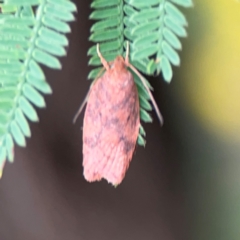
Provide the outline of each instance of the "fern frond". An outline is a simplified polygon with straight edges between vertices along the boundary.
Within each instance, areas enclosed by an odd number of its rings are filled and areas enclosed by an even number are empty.
[[[68,0],[6,0],[0,6],[2,12],[0,15],[0,170],[6,160],[14,161],[14,142],[23,147],[26,146],[26,138],[31,136],[30,128],[27,119],[34,122],[38,121],[38,115],[33,105],[41,108],[45,107],[45,102],[42,94],[52,94],[51,86],[47,82],[43,71],[40,64],[56,69],[61,69],[61,64],[58,58],[66,55],[65,47],[68,45],[68,40],[65,34],[71,32],[68,21],[73,21],[74,17],[73,12],[77,10],[75,4]]]
[[[91,31],[91,35],[89,39],[94,42],[100,44],[101,53],[103,54],[104,58],[108,61],[112,61],[118,55],[122,55],[124,51],[123,40],[123,20],[122,1],[116,0],[107,1],[99,0],[95,0],[90,6],[95,9],[90,16],[90,20],[91,19],[98,21],[92,26]],[[96,44],[88,50],[88,54],[90,57],[89,64],[93,66],[100,66],[101,64],[100,60],[96,52]],[[87,78],[93,79],[98,75],[98,71],[92,70]]]
[[[126,13],[131,11],[131,15],[128,14],[128,24],[125,31],[129,32],[127,37],[132,41],[132,62],[142,60],[146,62],[146,71],[145,73],[150,75],[156,72],[158,75],[162,70],[163,77],[165,81],[170,82],[173,74],[171,65],[178,66],[180,65],[180,58],[177,50],[181,50],[182,46],[179,37],[186,37],[187,33],[185,29],[187,22],[186,18],[176,6],[175,4],[186,7],[192,6],[192,0],[158,0],[144,1],[126,0],[125,2],[128,4]]]

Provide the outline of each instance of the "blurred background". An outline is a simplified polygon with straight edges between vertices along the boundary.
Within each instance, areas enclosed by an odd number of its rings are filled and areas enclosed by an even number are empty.
[[[76,125],[72,125],[72,119],[88,90],[90,83],[86,80],[89,70],[86,53],[91,44],[88,40],[91,23],[88,19],[90,12],[90,1],[78,1],[77,21],[71,24],[73,32],[69,35],[70,43],[67,57],[62,59],[63,67],[62,71],[45,70],[46,74],[53,90],[52,96],[46,96],[47,108],[39,111],[40,123],[36,124],[31,123],[32,136],[27,143],[27,148],[16,148],[14,164],[7,164],[0,182],[0,240],[73,240],[77,239],[122,240],[144,239],[155,240],[240,240],[240,53],[240,2],[233,0],[195,0],[193,8],[184,10],[189,23],[188,38],[183,39],[183,50],[181,54],[181,66],[174,69],[174,77],[170,85],[166,84],[161,77],[150,79],[155,89],[154,94],[165,120],[164,126],[160,128],[155,115],[153,124],[144,124],[147,134],[147,144],[145,148],[138,147],[123,183],[115,189],[105,181],[90,184],[85,181],[82,174],[82,114]]]

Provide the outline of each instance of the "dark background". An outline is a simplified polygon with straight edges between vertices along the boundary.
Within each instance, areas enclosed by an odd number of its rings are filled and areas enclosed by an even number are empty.
[[[238,144],[226,142],[206,129],[181,98],[184,91],[184,73],[190,60],[190,53],[198,43],[199,39],[195,29],[201,32],[203,27],[198,20],[198,11],[191,9],[186,11],[190,24],[188,29],[189,37],[183,40],[183,51],[181,55],[182,66],[174,69],[174,77],[170,85],[166,84],[161,77],[151,79],[151,84],[155,87],[154,95],[164,117],[165,125],[161,128],[153,111],[154,123],[144,125],[147,135],[147,144],[145,148],[138,147],[123,183],[115,189],[105,181],[90,184],[84,180],[82,173],[82,113],[76,125],[72,125],[72,119],[88,90],[90,82],[86,80],[89,72],[87,51],[91,44],[88,40],[91,23],[88,19],[90,12],[90,1],[78,1],[78,11],[75,22],[71,24],[72,32],[69,36],[68,56],[62,59],[63,68],[60,72],[43,68],[53,90],[52,96],[46,96],[47,108],[39,111],[40,123],[31,123],[32,137],[27,142],[27,148],[15,147],[15,164],[6,164],[0,186],[0,240],[73,240],[78,239],[91,240],[95,239],[104,240],[143,240],[189,240],[238,239],[239,207],[237,199],[239,199],[238,178],[229,181],[229,177],[239,175],[232,169],[239,169],[238,154],[231,154],[238,148]],[[228,160],[232,160],[235,167],[228,168]]]

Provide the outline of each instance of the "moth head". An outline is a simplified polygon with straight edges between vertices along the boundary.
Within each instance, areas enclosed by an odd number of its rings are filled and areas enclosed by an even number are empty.
[[[125,62],[124,58],[121,56],[117,56],[113,63],[111,67],[117,69],[117,70],[121,70],[121,69],[125,68],[126,65]]]

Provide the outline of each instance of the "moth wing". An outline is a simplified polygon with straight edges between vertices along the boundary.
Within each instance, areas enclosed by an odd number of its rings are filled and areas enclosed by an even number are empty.
[[[99,180],[103,178],[115,185],[121,183],[124,177],[127,170],[133,154],[135,147],[136,142],[137,134],[131,136],[130,139],[124,138],[125,139],[120,139],[115,130],[103,129],[102,133],[98,141],[98,145],[93,148],[86,144],[84,146],[84,159],[83,163],[84,169],[84,176],[88,181],[92,181]]]
[[[102,94],[104,90],[103,86],[108,89],[103,83],[109,75],[105,75],[105,77],[99,79],[95,84],[90,94],[84,118],[83,137],[83,158],[84,175],[85,179],[91,182],[94,181],[98,181],[104,178],[109,182],[115,185],[121,183],[131,160],[135,147],[139,130],[140,123],[139,110],[139,104],[137,90],[134,81],[129,90],[126,94],[116,96],[115,94]],[[118,100],[116,104],[116,97],[118,97]]]
[[[86,179],[91,182],[100,180],[103,178],[115,185],[120,183],[123,179],[127,170],[133,154],[135,147],[139,129],[139,124],[137,124],[133,127],[129,126],[120,129],[121,133],[119,136],[119,130],[115,127],[104,126],[99,120],[95,122],[88,118],[88,114],[86,114],[84,129],[83,159],[84,175]],[[105,113],[108,115],[111,113]]]

